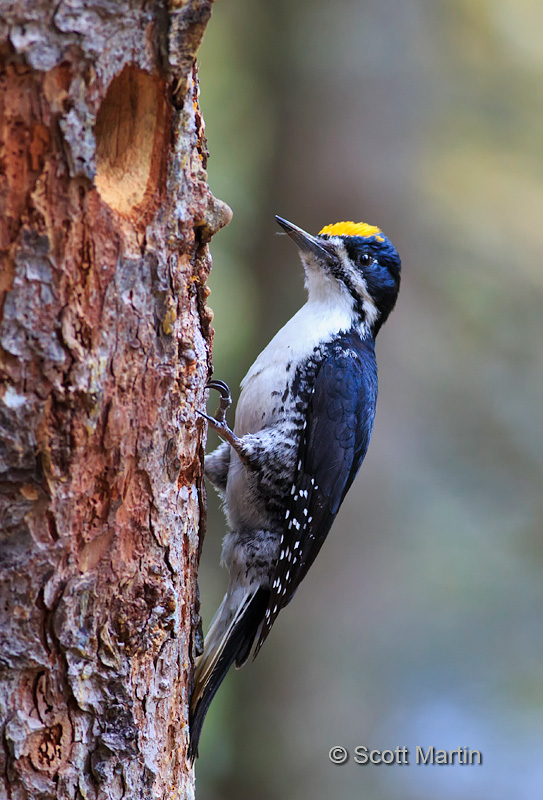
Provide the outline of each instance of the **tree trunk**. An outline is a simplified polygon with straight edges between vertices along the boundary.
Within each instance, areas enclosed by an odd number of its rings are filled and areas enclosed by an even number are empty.
[[[172,798],[193,796],[193,773],[186,760],[196,573],[205,499],[202,482],[202,421],[194,411],[204,404],[204,386],[210,370],[211,313],[206,307],[209,239],[229,218],[229,209],[210,195],[205,169],[207,152],[197,100],[196,51],[211,10],[211,0],[60,0],[25,0],[4,4],[0,26],[0,245],[3,259],[0,277],[0,798]]]

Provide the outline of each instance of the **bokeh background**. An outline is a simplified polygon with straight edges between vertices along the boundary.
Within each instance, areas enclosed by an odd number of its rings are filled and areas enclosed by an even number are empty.
[[[235,210],[232,224],[213,239],[212,306],[215,312],[215,374],[235,390],[250,364],[272,335],[304,301],[302,269],[291,241],[276,235],[275,212],[315,233],[326,223],[350,218],[382,226],[403,256],[403,279],[399,304],[376,342],[381,384],[377,418],[369,454],[320,555],[293,602],[280,616],[257,661],[227,677],[204,726],[196,787],[200,800],[316,800],[366,798],[373,800],[539,800],[543,795],[543,492],[543,3],[533,0],[222,0],[216,3],[200,54],[201,103],[207,126],[210,187]],[[485,758],[482,766],[378,766],[332,765],[327,756],[333,744],[352,749],[361,744],[376,748],[410,747],[413,763],[415,747],[479,749]],[[224,523],[210,488],[210,516],[200,575],[204,618],[207,625],[226,588],[227,574],[218,567]]]

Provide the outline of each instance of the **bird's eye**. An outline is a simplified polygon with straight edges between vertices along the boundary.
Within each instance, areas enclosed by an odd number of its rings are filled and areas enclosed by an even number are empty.
[[[370,254],[366,253],[360,255],[358,259],[357,259],[359,264],[361,267],[368,266],[372,263],[374,259],[373,258]]]

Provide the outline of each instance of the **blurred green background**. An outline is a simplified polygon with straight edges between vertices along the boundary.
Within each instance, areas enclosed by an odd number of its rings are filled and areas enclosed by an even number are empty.
[[[320,555],[293,602],[280,616],[258,660],[226,678],[205,724],[196,775],[199,800],[316,800],[366,798],[373,800],[539,800],[543,795],[543,543],[543,262],[543,4],[536,0],[219,0],[200,49],[201,101],[210,149],[209,176],[212,191],[234,209],[233,223],[213,240],[212,305],[215,312],[215,374],[234,389],[269,338],[304,301],[303,271],[292,243],[276,234],[275,212],[314,233],[329,222],[353,218],[383,227],[401,253],[404,273],[398,306],[376,341],[381,390],[370,452]],[[327,752],[336,744],[353,751],[358,744],[378,748],[414,747],[469,747],[483,752],[483,766],[383,766],[331,765]],[[218,566],[224,523],[213,492],[209,488],[210,518],[199,577],[206,626],[225,592],[227,576]]]

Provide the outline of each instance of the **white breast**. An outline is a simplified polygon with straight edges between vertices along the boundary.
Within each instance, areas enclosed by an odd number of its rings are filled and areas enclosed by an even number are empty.
[[[294,375],[297,365],[311,354],[316,346],[332,339],[341,331],[349,330],[352,324],[352,300],[339,292],[323,298],[311,299],[283,326],[257,358],[241,383],[242,391],[237,407],[235,431],[238,436],[256,432],[273,423],[274,411],[280,403],[282,395],[289,381]],[[285,369],[290,362],[290,370]]]

